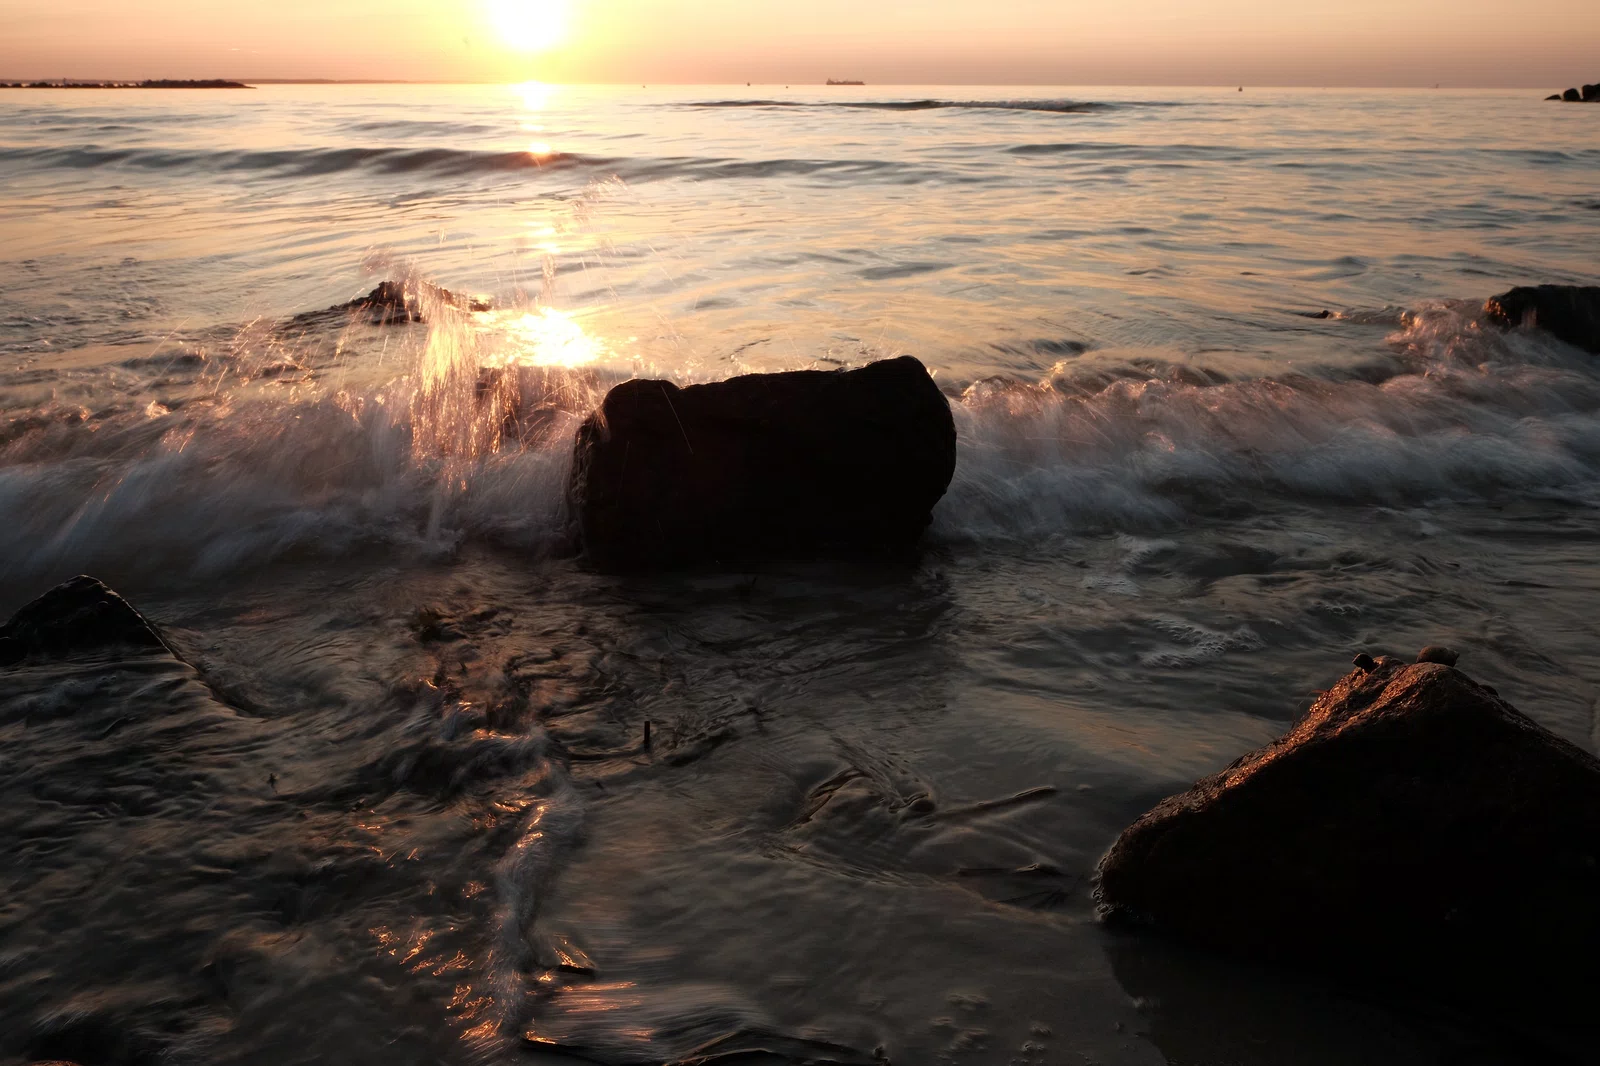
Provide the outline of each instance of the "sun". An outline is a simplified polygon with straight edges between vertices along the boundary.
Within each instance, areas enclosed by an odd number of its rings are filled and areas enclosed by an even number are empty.
[[[566,34],[567,6],[566,0],[484,0],[489,20],[502,43],[515,50],[527,52],[547,51],[562,42]]]

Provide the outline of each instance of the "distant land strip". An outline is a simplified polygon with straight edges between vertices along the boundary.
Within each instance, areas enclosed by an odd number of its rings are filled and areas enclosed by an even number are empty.
[[[191,80],[150,79],[141,81],[88,81],[56,80],[0,82],[0,88],[62,88],[117,89],[132,88],[157,89],[245,89],[254,87],[241,82],[220,79]]]

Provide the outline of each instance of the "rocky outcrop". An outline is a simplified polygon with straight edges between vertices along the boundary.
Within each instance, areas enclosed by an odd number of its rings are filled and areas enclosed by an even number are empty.
[[[1484,313],[1488,321],[1503,328],[1529,327],[1541,329],[1574,346],[1600,355],[1600,286],[1539,285],[1518,287],[1491,298],[1485,302]]]
[[[740,376],[718,383],[680,387],[662,380],[631,380],[615,387],[578,432],[569,498],[585,553],[605,568],[632,568],[702,562],[738,562],[768,557],[890,552],[909,547],[920,537],[954,473],[956,436],[949,404],[919,360],[905,356],[849,371],[808,371]]]
[[[478,312],[492,310],[492,302],[483,298],[471,297],[425,282],[400,282],[385,280],[366,294],[348,302],[297,315],[288,324],[295,326],[315,326],[346,322],[353,315],[375,325],[385,325],[426,322],[428,313],[441,307],[451,307],[461,311]]]
[[[385,280],[364,296],[331,310],[365,312],[369,319],[377,324],[388,324],[392,322],[424,322],[428,303],[433,303],[471,312],[488,311],[491,307],[490,301],[469,297],[425,282],[403,283]]]
[[[1585,102],[1600,102],[1600,84],[1586,84],[1580,88],[1569,88],[1563,92],[1550,95],[1544,98],[1548,101]]]
[[[1535,724],[1489,689],[1446,663],[1454,653],[1429,648],[1428,662],[1370,659],[1328,691],[1286,735],[1156,806],[1122,834],[1099,865],[1098,897],[1108,918],[1136,920],[1195,942],[1254,958],[1308,965],[1429,995],[1535,995],[1555,982],[1595,984],[1600,930],[1600,760]]]
[[[0,666],[9,666],[28,660],[62,659],[113,651],[175,653],[157,631],[126,600],[98,580],[81,575],[58,586],[19,609],[0,630]]]

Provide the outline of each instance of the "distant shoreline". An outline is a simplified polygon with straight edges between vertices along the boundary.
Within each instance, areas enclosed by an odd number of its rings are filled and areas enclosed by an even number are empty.
[[[0,82],[0,88],[53,89],[249,89],[255,87],[242,82],[220,79],[191,80],[149,79],[141,81],[79,81],[73,80]]]

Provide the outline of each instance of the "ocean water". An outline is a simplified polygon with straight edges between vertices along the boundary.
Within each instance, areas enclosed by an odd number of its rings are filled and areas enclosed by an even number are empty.
[[[1541,724],[1594,751],[1600,678],[1600,371],[1592,357],[1535,332],[1485,329],[1482,300],[1517,283],[1600,281],[1600,115],[1509,92],[915,87],[327,87],[181,92],[0,90],[0,615],[80,571],[108,580],[162,627],[185,658],[13,669],[0,682],[0,1062],[69,1057],[87,1066],[159,1063],[660,1063],[749,1049],[751,1062],[1312,1064],[1494,1062],[1473,1022],[1369,1002],[1354,990],[1208,958],[1096,923],[1090,874],[1118,831],[1159,799],[1282,732],[1361,650],[1405,654],[1436,641]],[[923,359],[953,403],[959,464],[918,561],[891,570],[814,563],[615,578],[571,557],[563,496],[573,430],[611,384],[637,374],[703,381],[746,371],[851,365],[907,352]],[[490,298],[489,312],[429,304],[428,323],[379,326],[331,308],[390,278]]]

